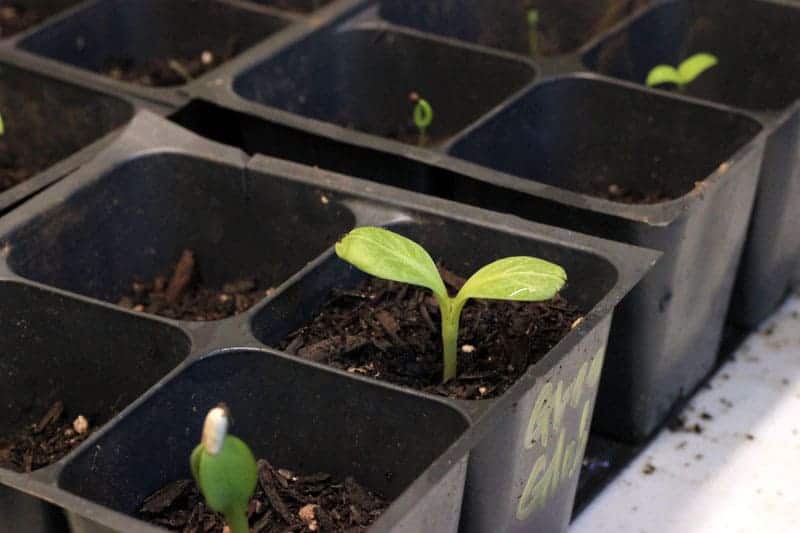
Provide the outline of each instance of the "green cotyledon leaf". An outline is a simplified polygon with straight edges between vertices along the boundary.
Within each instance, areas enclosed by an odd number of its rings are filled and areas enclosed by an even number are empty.
[[[648,75],[646,81],[647,86],[651,87],[667,83],[673,83],[677,85],[683,85],[683,80],[677,69],[669,65],[658,65],[651,70]]]
[[[456,300],[462,302],[470,298],[491,299],[521,301],[541,301],[550,299],[563,287],[567,279],[567,274],[561,266],[541,259],[530,257],[508,257],[486,265],[467,280],[457,295]]]
[[[718,60],[716,56],[708,53],[697,53],[686,59],[679,65],[678,70],[680,76],[683,84],[687,84],[691,82],[704,72],[718,64]]]
[[[235,436],[227,435],[224,439],[222,448],[218,453],[213,455],[203,448],[192,454],[192,470],[196,470],[197,482],[210,509],[227,514],[239,511],[244,512],[255,489],[258,475],[257,465],[252,453],[247,445]]]
[[[360,227],[351,231],[336,244],[335,249],[338,256],[366,273],[384,279],[426,287],[442,298],[447,298],[447,292],[434,261],[421,246],[407,238],[385,229],[376,227]]]

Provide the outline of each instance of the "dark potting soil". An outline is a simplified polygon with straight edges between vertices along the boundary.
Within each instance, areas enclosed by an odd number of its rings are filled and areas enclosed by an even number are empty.
[[[25,428],[17,434],[10,437],[0,437],[0,468],[5,468],[20,472],[29,472],[49,465],[59,460],[91,435],[95,429],[89,425],[81,427],[81,422],[76,422],[76,418],[71,418],[66,415],[63,402],[57,401],[48,410],[38,422]]]
[[[5,38],[25,30],[37,24],[52,15],[72,5],[77,4],[79,0],[61,5],[52,5],[48,6],[46,2],[37,2],[29,2],[11,2],[4,5],[0,6],[0,38]]]
[[[567,334],[580,317],[579,311],[559,296],[547,302],[526,303],[483,300],[469,300],[462,313],[459,334],[458,377],[445,384],[441,383],[443,368],[439,308],[429,291],[412,286],[371,278],[352,290],[333,290],[329,300],[309,324],[292,333],[280,344],[280,348],[294,355],[330,365],[340,369],[451,398],[474,400],[496,397],[508,389],[530,366],[541,358]],[[440,269],[449,291],[457,291],[465,280],[449,271]]]
[[[170,278],[159,276],[150,281],[133,281],[130,295],[120,298],[118,305],[130,309],[180,320],[207,321],[223,319],[245,311],[270,294],[273,289],[262,285],[254,277],[224,284],[221,288],[213,288],[203,285],[201,271],[197,266],[194,252],[188,250],[184,250]]]
[[[131,57],[113,57],[106,60],[102,73],[116,80],[134,83],[145,86],[162,87],[181,85],[189,82],[221,64],[237,54],[240,50],[238,39],[234,37],[229,41],[227,46],[220,50],[206,50],[196,57],[166,58],[154,58],[141,62]]]
[[[275,469],[264,459],[258,461],[259,481],[248,508],[248,517],[251,531],[257,533],[277,533],[309,531],[358,533],[365,531],[387,507],[387,503],[379,496],[367,490],[350,477],[341,482],[324,473],[301,475],[282,469]],[[140,516],[150,522],[174,530],[190,533],[222,532],[224,525],[223,517],[207,508],[202,496],[193,480],[179,480],[164,487],[146,499],[139,510]]]

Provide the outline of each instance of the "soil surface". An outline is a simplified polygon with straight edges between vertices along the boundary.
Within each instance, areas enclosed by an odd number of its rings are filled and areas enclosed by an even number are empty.
[[[469,300],[462,313],[459,334],[459,376],[446,384],[441,383],[443,368],[439,307],[428,290],[371,277],[353,290],[333,290],[329,300],[309,324],[292,333],[280,344],[280,348],[294,355],[327,364],[348,371],[420,390],[453,398],[474,400],[496,397],[505,391],[534,363],[540,359],[569,332],[581,314],[560,296],[546,302],[527,303],[483,300]],[[465,279],[445,269],[439,268],[450,292],[460,289]]]
[[[38,422],[27,427],[17,434],[9,438],[0,437],[0,468],[6,468],[19,472],[29,472],[49,465],[59,460],[86,439],[94,430],[83,417],[73,419],[66,416],[63,402],[57,401],[47,411]]]
[[[131,57],[113,57],[106,60],[102,73],[116,80],[154,87],[164,87],[182,85],[189,82],[223,63],[237,54],[240,50],[239,40],[234,36],[222,50],[206,50],[195,57],[167,58],[154,58],[141,63]]]
[[[270,295],[273,289],[262,285],[254,278],[244,279],[224,284],[221,288],[213,288],[203,285],[201,270],[197,266],[194,251],[184,250],[170,277],[158,276],[150,281],[133,281],[130,295],[120,299],[117,304],[125,308],[180,320],[207,321],[224,319],[245,311],[265,297]]]
[[[37,24],[46,18],[72,5],[77,4],[79,0],[60,6],[56,6],[36,5],[38,6],[27,5],[23,2],[10,2],[0,6],[0,38],[5,38],[25,30]],[[44,2],[38,2],[41,4],[47,4]],[[35,4],[29,1],[28,4]]]
[[[282,469],[276,469],[263,459],[258,461],[259,479],[255,493],[248,506],[248,515],[251,531],[257,533],[279,533],[308,531],[357,533],[365,531],[387,507],[387,502],[358,484],[354,479],[348,478],[341,482],[324,473],[301,475]],[[208,509],[194,481],[190,480],[179,480],[164,487],[146,499],[139,510],[140,516],[151,523],[186,533],[219,533],[223,531],[224,521],[222,516]]]

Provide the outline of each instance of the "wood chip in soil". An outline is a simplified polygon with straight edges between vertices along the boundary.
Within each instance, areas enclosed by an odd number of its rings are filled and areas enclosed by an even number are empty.
[[[387,507],[387,502],[349,477],[339,482],[326,473],[302,475],[283,469],[277,469],[261,458],[258,462],[259,478],[255,493],[249,504],[247,513],[251,531],[257,533],[277,533],[311,531],[358,533],[366,531]],[[223,531],[224,518],[208,508],[193,480],[178,480],[158,490],[144,501],[139,510],[140,517],[154,524],[185,533],[219,533]]]
[[[0,468],[5,468],[20,472],[30,472],[49,465],[57,461],[67,454],[90,436],[94,429],[91,425],[86,431],[80,434],[73,429],[73,419],[66,416],[63,402],[56,400],[37,422],[26,427],[16,435],[0,437]]]
[[[559,295],[547,302],[526,303],[482,300],[471,300],[462,312],[459,334],[459,376],[446,384],[441,384],[443,365],[438,304],[427,290],[374,278],[370,278],[352,290],[333,291],[328,301],[310,323],[293,332],[279,344],[280,348],[290,353],[354,373],[453,398],[474,400],[495,397],[503,393],[534,363],[540,359],[567,334],[581,314]],[[440,268],[449,291],[456,291],[464,283],[464,278]]]
[[[221,288],[213,288],[205,286],[202,281],[202,276],[194,251],[184,250],[169,277],[159,276],[149,281],[133,281],[130,293],[119,300],[117,304],[125,308],[180,320],[201,321],[221,320],[245,311],[272,293],[273,289],[260,284],[256,278],[248,278],[224,284]]]

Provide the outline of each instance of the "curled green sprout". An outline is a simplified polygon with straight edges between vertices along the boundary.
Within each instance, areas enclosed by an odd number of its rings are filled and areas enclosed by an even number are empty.
[[[712,54],[706,53],[697,53],[686,59],[682,62],[676,68],[670,65],[658,65],[651,70],[646,79],[646,85],[652,87],[667,83],[671,83],[676,84],[679,90],[684,90],[687,85],[693,81],[703,73],[718,64],[718,58]]]
[[[258,471],[255,459],[248,446],[237,437],[227,434],[229,419],[227,407],[220,405],[209,411],[205,419],[201,442],[191,454],[190,463],[193,476],[210,509],[223,514],[231,533],[249,533],[249,526],[247,516],[247,507],[256,487]]]
[[[420,134],[420,144],[424,144],[427,134],[427,130],[433,122],[434,114],[431,104],[425,99],[420,97],[418,93],[412,92],[410,96],[411,101],[415,103],[412,115],[413,121]]]
[[[335,248],[338,256],[368,274],[385,279],[420,286],[431,290],[440,308],[444,360],[443,381],[447,382],[457,376],[457,342],[460,314],[467,301],[471,298],[523,301],[543,301],[552,298],[565,284],[567,276],[563,268],[555,264],[533,257],[508,257],[489,264],[480,269],[467,280],[455,296],[449,295],[436,265],[426,250],[412,240],[385,229],[374,227],[362,227],[351,231],[337,243]]]

